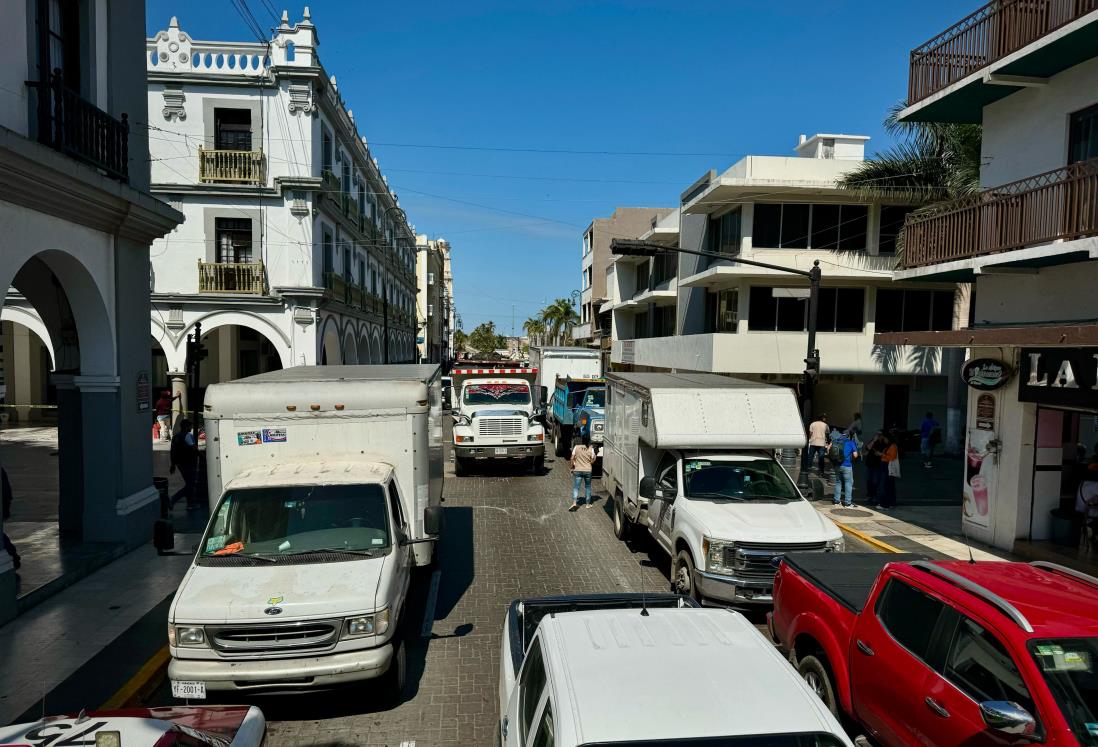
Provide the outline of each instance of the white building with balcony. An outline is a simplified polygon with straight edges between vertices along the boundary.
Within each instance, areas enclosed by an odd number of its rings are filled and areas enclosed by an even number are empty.
[[[872,202],[837,186],[837,180],[864,159],[865,136],[823,134],[801,139],[792,157],[748,156],[721,174],[710,171],[681,194],[681,209],[657,222],[641,239],[683,249],[706,251],[806,271],[818,260],[824,276],[819,301],[817,346],[823,363],[814,408],[831,416],[833,423],[844,426],[860,411],[866,428],[915,428],[927,409],[944,416],[947,403],[946,361],[938,348],[874,345],[873,334],[880,330],[953,330],[965,313],[964,295],[951,280],[933,284],[894,284],[897,234],[911,206]],[[618,256],[614,261],[612,303],[614,339],[611,364],[618,370],[716,372],[796,387],[805,369],[808,280],[801,276],[687,254],[652,257]]]
[[[159,357],[153,383],[182,389],[187,337],[199,323],[209,351],[200,385],[293,365],[400,362],[415,358],[415,234],[340,92],[336,78],[325,70],[318,57],[319,35],[306,10],[304,18],[291,25],[285,12],[269,43],[193,40],[173,17],[167,29],[146,40],[147,128],[150,144],[152,192],[185,214],[184,224],[152,246],[152,334]]]
[[[451,245],[444,239],[430,239],[425,235],[418,235],[417,242],[416,278],[418,291],[416,304],[417,314],[417,350],[420,362],[433,363],[446,363],[451,359],[450,348],[449,294],[452,284],[449,278]]]

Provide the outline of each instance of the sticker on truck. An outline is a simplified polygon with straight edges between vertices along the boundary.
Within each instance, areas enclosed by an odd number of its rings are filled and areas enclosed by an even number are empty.
[[[262,443],[262,436],[260,431],[241,431],[237,433],[238,445],[257,445]]]
[[[282,443],[287,441],[287,433],[286,428],[266,428],[262,430],[262,441],[265,443]]]

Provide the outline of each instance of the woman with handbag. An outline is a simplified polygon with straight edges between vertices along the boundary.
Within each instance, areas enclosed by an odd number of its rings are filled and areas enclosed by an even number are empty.
[[[892,509],[896,504],[896,487],[897,481],[900,477],[900,465],[898,448],[894,438],[885,435],[885,446],[881,457],[882,467],[885,471],[883,493],[880,498],[880,510]]]

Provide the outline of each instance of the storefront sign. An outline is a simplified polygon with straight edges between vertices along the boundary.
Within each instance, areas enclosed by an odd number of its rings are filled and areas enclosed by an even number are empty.
[[[980,390],[994,390],[1003,386],[1010,378],[1012,371],[1008,365],[1000,361],[988,358],[977,358],[965,362],[961,370],[961,379],[970,387]]]
[[[975,416],[967,431],[965,469],[965,478],[963,486],[963,523],[970,527],[986,530],[990,527],[990,518],[993,512],[996,489],[998,446],[996,413],[998,394],[984,393],[976,397]]]
[[[991,431],[995,429],[996,400],[994,395],[988,394],[981,394],[977,400],[975,425],[977,429]]]
[[[151,404],[151,390],[148,372],[143,371],[138,373],[136,380],[136,392],[137,408],[138,412],[146,412],[150,410]]]
[[[1024,348],[1020,351],[1019,374],[1019,400],[1049,405],[1090,408],[1098,408],[1098,348]]]

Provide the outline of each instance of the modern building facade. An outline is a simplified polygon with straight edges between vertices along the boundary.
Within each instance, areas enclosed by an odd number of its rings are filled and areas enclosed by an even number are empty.
[[[673,211],[669,208],[616,208],[609,218],[597,218],[590,223],[583,233],[581,267],[580,323],[573,328],[572,337],[576,344],[605,349],[605,363],[609,361],[610,341],[610,314],[601,314],[600,309],[607,299],[606,272],[613,259],[609,249],[612,238],[635,238],[650,230],[655,222]]]
[[[420,362],[446,364],[451,358],[450,328],[452,323],[449,318],[451,302],[449,295],[452,282],[447,278],[450,268],[450,244],[444,239],[431,240],[425,235],[418,235],[417,240],[416,278],[418,291],[416,304],[417,318],[417,350]]]
[[[291,365],[400,362],[415,359],[415,235],[357,125],[354,114],[318,57],[318,33],[307,12],[292,26],[285,14],[269,42],[218,42],[192,39],[173,17],[167,29],[147,40],[145,59],[153,193],[177,207],[187,217],[183,225],[153,246],[151,330],[159,360],[154,383],[182,388],[187,338],[199,323],[210,354],[199,386]]]
[[[981,193],[959,201],[934,205],[909,216],[904,228],[903,270],[896,275],[906,283],[964,282],[973,284],[972,313],[959,330],[915,333],[877,331],[876,344],[952,346],[967,352],[973,363],[968,398],[964,525],[969,536],[1005,549],[1022,550],[1028,542],[1066,537],[1078,487],[1098,444],[1098,296],[1094,291],[1098,268],[1098,3],[1044,2],[988,3],[946,30],[926,29],[935,38],[911,52],[907,106],[900,114],[901,121],[979,123],[983,127]]]
[[[915,428],[927,409],[943,414],[947,404],[946,366],[952,365],[938,348],[874,345],[874,331],[889,329],[954,329],[965,313],[965,296],[951,280],[925,285],[893,283],[897,234],[910,205],[880,204],[837,186],[837,180],[863,160],[866,136],[823,134],[801,139],[793,157],[748,156],[720,175],[712,170],[682,192],[680,210],[657,221],[641,239],[671,247],[708,252],[806,271],[818,260],[824,276],[819,301],[817,346],[823,362],[813,408],[843,426],[860,411],[866,428]],[[613,367],[620,370],[716,372],[797,387],[805,369],[808,283],[806,277],[688,254],[651,257],[620,256],[614,261],[612,303],[602,307],[613,314]]]
[[[97,547],[135,546],[146,541],[159,511],[158,494],[152,483],[151,402],[147,322],[150,244],[182,220],[180,213],[150,196],[147,130],[140,126],[146,106],[144,73],[133,61],[140,58],[145,15],[141,0],[101,0],[93,4],[39,0],[5,5],[6,33],[0,77],[0,285],[6,292],[0,302],[3,331],[4,398],[34,396],[34,387],[47,388],[56,407],[58,482],[58,535],[63,546],[95,542]],[[13,616],[19,608],[17,586],[11,557],[0,550],[0,623]],[[20,464],[8,465],[18,487]]]

